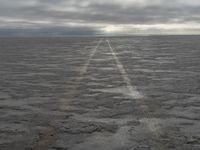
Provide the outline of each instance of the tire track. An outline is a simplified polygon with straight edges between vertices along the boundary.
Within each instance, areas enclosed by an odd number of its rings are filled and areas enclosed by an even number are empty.
[[[47,149],[51,148],[52,144],[55,143],[56,139],[58,138],[57,135],[59,130],[56,124],[58,123],[54,120],[59,119],[56,117],[53,116],[48,125],[47,129],[42,133],[40,133],[39,137],[33,144],[29,149],[32,150],[49,150]],[[92,52],[89,57],[87,61],[81,70],[79,76],[80,74],[80,78],[78,78],[76,83],[73,88],[71,93],[69,94],[72,95],[72,96],[76,94],[78,86],[79,86],[80,82],[84,77],[84,75],[87,71],[90,64],[91,60],[95,54],[98,48],[102,41],[102,39],[100,39]],[[59,101],[62,103],[66,103],[66,101]],[[61,109],[62,109],[64,105],[61,105]],[[59,118],[60,119],[65,119],[63,118]]]
[[[89,66],[91,61],[97,50],[102,41],[102,39],[100,39],[97,45],[93,51],[90,55],[89,59],[88,60],[84,66],[81,72],[81,75],[83,75],[87,72],[88,68],[88,66]]]
[[[129,94],[132,98],[136,99],[140,99],[144,97],[143,96],[137,89],[136,86],[132,86],[131,81],[128,76],[128,75],[125,70],[122,64],[119,60],[116,54],[111,46],[110,41],[108,40],[106,40],[113,56],[115,60],[117,66],[120,72],[123,79],[127,85],[127,88],[130,94]]]
[[[136,86],[132,86],[130,78],[129,78],[127,73],[124,68],[124,67],[117,56],[117,55],[111,45],[109,40],[106,40],[110,49],[111,52],[116,62],[116,64],[121,74],[123,79],[127,85],[127,88],[130,93],[129,95],[132,96],[133,99],[135,99],[137,104],[139,105],[141,113],[143,114],[144,118],[143,118],[139,120],[143,126],[149,130],[156,139],[159,139],[160,137],[161,131],[160,124],[160,120],[154,119],[148,111],[148,106],[144,107],[144,99],[143,101],[144,96],[138,91]],[[159,142],[157,146],[160,150],[164,149],[163,144],[162,146]]]

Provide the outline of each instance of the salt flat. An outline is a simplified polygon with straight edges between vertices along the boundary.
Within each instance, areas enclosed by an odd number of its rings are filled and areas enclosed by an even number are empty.
[[[108,37],[68,38],[0,38],[0,45],[0,149],[3,150],[47,150],[165,150],[200,150],[200,59],[200,36],[139,36],[137,37]]]

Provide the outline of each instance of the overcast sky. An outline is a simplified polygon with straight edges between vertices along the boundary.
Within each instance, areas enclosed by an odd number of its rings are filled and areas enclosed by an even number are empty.
[[[57,36],[74,35],[89,35],[104,34],[108,35],[119,34],[200,34],[200,0],[0,0],[0,36],[25,35],[53,35]]]

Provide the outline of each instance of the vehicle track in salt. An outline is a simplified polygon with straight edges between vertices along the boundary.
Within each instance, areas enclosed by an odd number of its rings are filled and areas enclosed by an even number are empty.
[[[57,137],[57,133],[59,129],[57,127],[57,122],[54,122],[59,118],[56,118],[52,117],[49,123],[48,128],[44,133],[41,133],[41,134],[35,143],[34,142],[30,149],[33,150],[48,150],[53,144],[56,141]],[[87,61],[83,66],[81,70],[80,69],[79,77],[76,82],[76,83],[73,87],[72,91],[71,91],[70,95],[75,95],[77,91],[76,90],[79,85],[79,82],[83,79],[83,75],[87,72],[88,67],[92,58],[96,52],[99,46],[102,41],[102,39],[100,39],[95,47],[89,56],[88,60]],[[62,107],[65,107],[66,103],[66,100],[60,102],[64,105],[61,105],[60,108],[63,109]]]

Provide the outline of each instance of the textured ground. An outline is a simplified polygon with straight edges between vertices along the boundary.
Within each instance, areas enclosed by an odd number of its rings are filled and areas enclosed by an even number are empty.
[[[0,38],[0,149],[5,150],[200,150],[200,58],[200,36],[155,36],[153,37],[143,37],[97,38]]]

